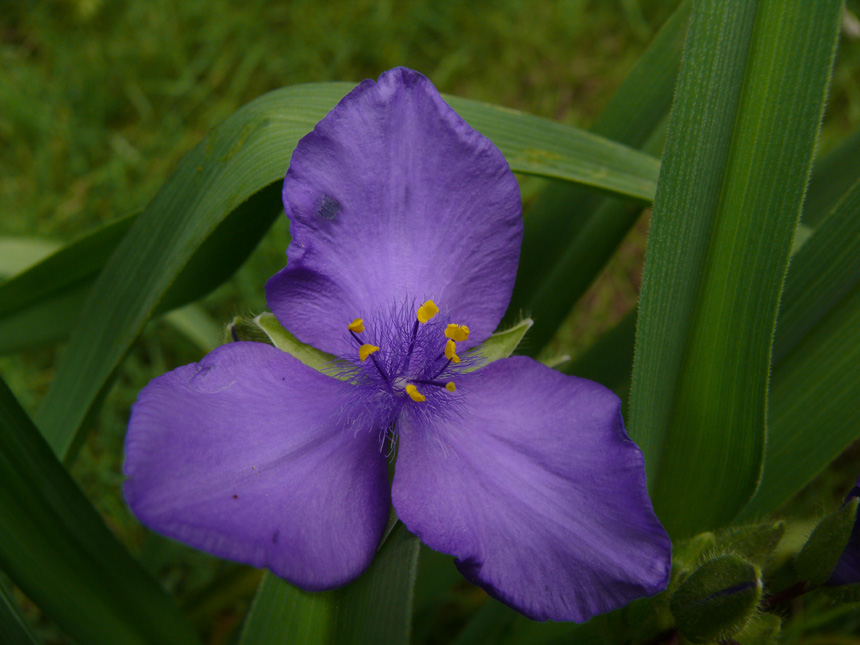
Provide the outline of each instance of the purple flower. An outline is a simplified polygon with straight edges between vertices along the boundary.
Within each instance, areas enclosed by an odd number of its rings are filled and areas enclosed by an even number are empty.
[[[307,591],[330,589],[354,580],[370,564],[384,531],[392,502],[400,520],[430,547],[455,556],[463,576],[532,619],[584,620],[665,588],[669,576],[671,544],[647,497],[642,454],[624,430],[617,396],[596,383],[558,373],[527,357],[513,357],[480,366],[472,349],[494,331],[506,309],[513,288],[522,234],[519,187],[501,153],[490,141],[467,125],[442,99],[424,75],[398,68],[352,90],[296,147],[284,185],[284,201],[292,232],[287,266],[267,283],[267,299],[276,317],[300,340],[339,357],[335,377],[318,372],[270,345],[242,342],[224,345],[196,364],[181,367],[150,382],[133,407],[126,444],[125,495],[135,514],[152,529],[219,556],[266,568]],[[387,462],[396,445],[396,470],[389,488]]]
[[[842,552],[834,569],[824,586],[840,586],[860,583],[860,512],[855,517],[848,543]],[[855,498],[860,497],[860,478],[846,497],[844,504]]]

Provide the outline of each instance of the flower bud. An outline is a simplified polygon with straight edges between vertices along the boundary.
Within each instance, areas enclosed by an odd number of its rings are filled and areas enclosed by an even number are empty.
[[[670,607],[678,628],[682,635],[693,643],[706,643],[731,637],[743,628],[754,614],[762,592],[760,568],[737,554],[727,554],[712,559],[704,563],[684,581],[672,597]]]
[[[860,531],[857,527],[857,512],[860,490],[856,485],[839,510],[825,517],[816,527],[797,557],[796,568],[803,580],[811,584],[818,585],[837,586],[860,583]]]

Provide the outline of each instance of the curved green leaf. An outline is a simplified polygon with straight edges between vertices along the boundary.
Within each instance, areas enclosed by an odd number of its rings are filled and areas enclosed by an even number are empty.
[[[775,510],[807,484],[860,435],[860,344],[857,339],[860,321],[860,185],[859,180],[827,218],[818,227],[793,258],[787,279],[774,342],[774,367],[769,401],[768,444],[761,483],[754,497],[738,519],[742,520]]]
[[[805,225],[814,227],[826,216],[830,213],[837,203],[855,182],[860,171],[860,129],[858,129],[840,145],[816,162],[811,178],[803,209],[802,220]]]
[[[694,6],[652,221],[643,280],[630,407],[630,431],[645,453],[655,510],[672,537],[681,537],[729,522],[754,493],[762,466],[771,344],[782,283],[809,173],[838,32],[841,3],[836,0],[815,2],[772,0],[734,4],[703,0]]]
[[[22,614],[15,599],[5,585],[0,580],[0,642],[21,645],[34,644],[38,642],[32,632],[26,619]]]
[[[0,379],[0,536],[0,568],[49,616],[74,639],[83,643],[197,643],[196,634],[158,583],[147,574],[110,532],[98,514],[57,459],[4,382]]]

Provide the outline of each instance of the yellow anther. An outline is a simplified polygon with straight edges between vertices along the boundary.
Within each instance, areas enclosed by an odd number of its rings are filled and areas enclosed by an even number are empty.
[[[467,340],[469,336],[469,328],[465,325],[452,324],[447,324],[444,334],[446,338],[459,342]]]
[[[410,383],[411,384],[407,384],[405,389],[410,398],[415,402],[422,402],[426,400],[426,397],[418,391],[415,385]]]
[[[454,341],[449,339],[446,343],[444,352],[447,359],[455,363],[459,363],[460,359],[456,353],[456,346]]]
[[[378,351],[380,347],[369,344],[362,344],[359,349],[359,359],[363,362],[372,354]]]
[[[452,380],[445,385],[446,390],[453,393],[456,389],[455,383]]]
[[[437,305],[431,300],[427,300],[418,308],[417,315],[417,319],[421,324],[425,324],[435,316],[439,311]]]
[[[364,326],[363,319],[357,318],[351,322],[348,326],[348,330],[355,333],[361,333],[365,330]]]

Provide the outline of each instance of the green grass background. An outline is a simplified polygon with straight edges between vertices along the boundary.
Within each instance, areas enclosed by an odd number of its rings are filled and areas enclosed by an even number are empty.
[[[426,73],[441,91],[497,103],[587,128],[676,3],[656,0],[560,0],[387,1],[357,0],[260,2],[198,1],[0,0],[0,236],[31,236],[66,242],[98,225],[146,205],[178,161],[215,125],[243,104],[272,89],[301,82],[374,78],[387,69],[401,64]],[[146,534],[129,514],[120,496],[122,443],[129,407],[152,376],[200,358],[200,350],[163,322],[154,321],[128,357],[73,472],[113,529],[158,573],[214,641],[222,643],[238,620],[256,581],[256,572],[219,562]],[[646,212],[604,273],[576,307],[549,352],[575,354],[634,306],[648,228]],[[265,308],[263,282],[283,265],[288,223],[282,217],[249,261],[230,282],[205,299],[203,306],[218,323]],[[860,25],[850,13],[841,42],[820,147],[827,150],[860,125]],[[23,404],[33,412],[48,386],[61,346],[0,358],[0,369]],[[848,457],[844,467],[816,486],[836,497],[856,467]],[[522,180],[525,200],[543,185],[537,180]],[[47,621],[41,621],[42,633],[51,640],[65,642]],[[821,496],[807,495],[804,507],[815,513]],[[464,606],[475,601],[470,590],[461,599]]]

